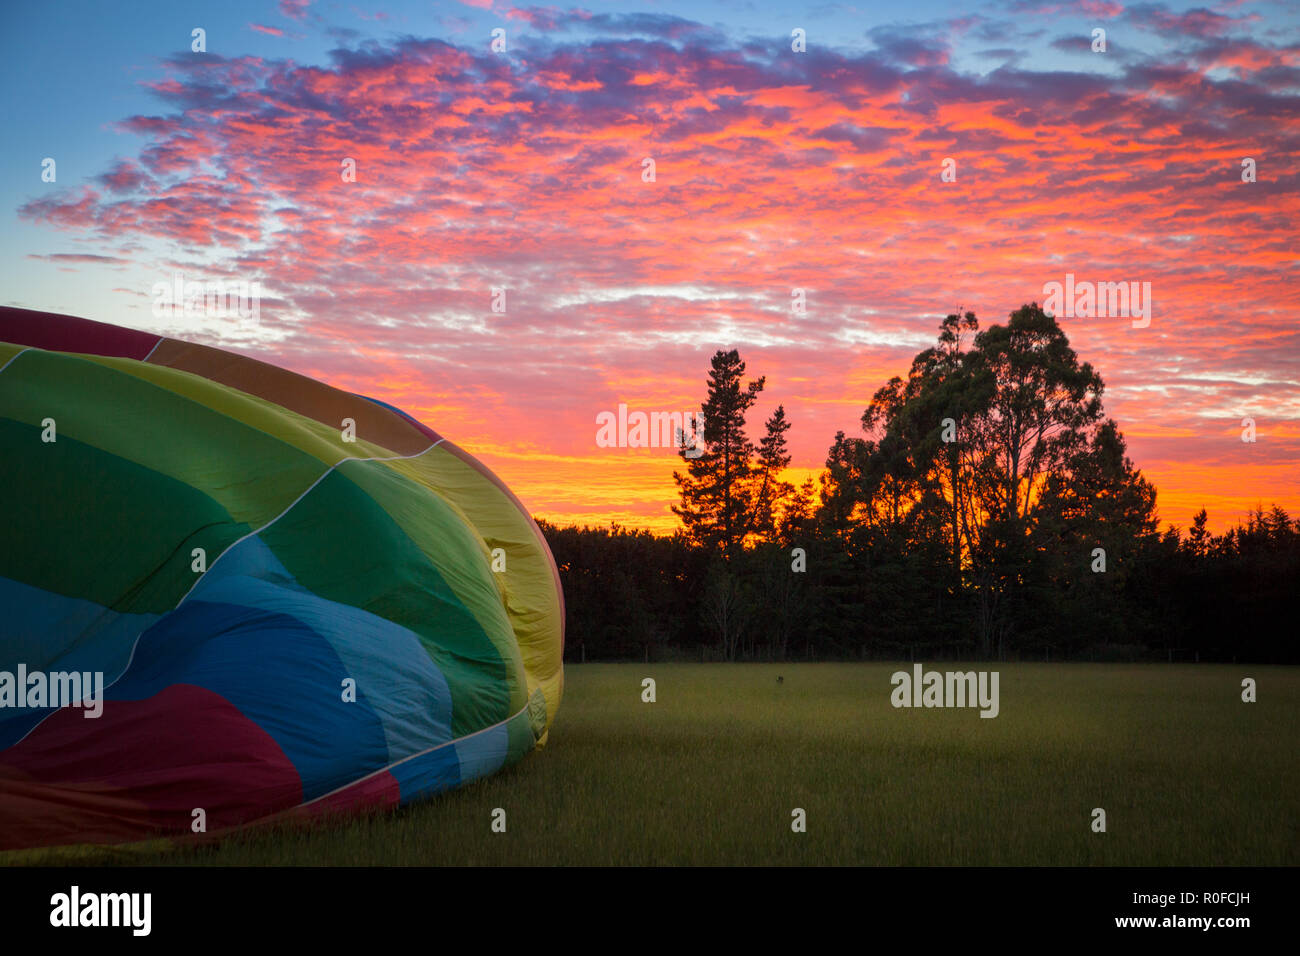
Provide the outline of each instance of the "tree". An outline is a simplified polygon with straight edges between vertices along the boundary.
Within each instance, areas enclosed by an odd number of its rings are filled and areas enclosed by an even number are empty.
[[[1205,555],[1208,548],[1210,537],[1207,527],[1208,517],[1207,510],[1203,508],[1194,516],[1192,525],[1188,530],[1187,547],[1194,556],[1201,557]]]
[[[686,533],[693,542],[710,551],[719,551],[727,563],[733,560],[753,527],[755,506],[754,471],[755,447],[746,435],[746,413],[764,387],[764,377],[742,385],[746,366],[735,349],[727,352],[720,350],[712,357],[708,386],[708,398],[702,407],[703,431],[703,450],[696,458],[689,457],[684,442],[679,452],[687,467],[686,473],[673,472],[681,503],[672,509],[682,520]]]
[[[795,492],[793,485],[781,479],[780,475],[793,459],[787,449],[786,433],[791,426],[782,406],[778,406],[774,413],[766,422],[766,433],[759,446],[756,475],[757,487],[753,499],[755,503],[752,530],[762,542],[775,540],[784,513],[791,505]]]
[[[828,483],[822,502],[830,521],[872,528],[871,545],[881,572],[888,572],[894,597],[879,613],[893,613],[893,605],[915,604],[899,624],[911,627],[920,607],[930,608],[938,601],[959,602],[964,590],[972,597],[983,654],[1002,654],[1017,625],[1033,624],[1063,572],[1054,568],[1045,542],[1068,532],[1078,546],[1101,525],[1129,539],[1154,531],[1154,492],[1125,459],[1123,440],[1113,422],[1105,423],[1102,408],[1103,381],[1088,363],[1081,363],[1054,317],[1032,303],[1012,312],[1007,323],[981,331],[974,313],[948,315],[941,324],[937,345],[916,355],[906,379],[896,377],[875,393],[862,418],[865,441],[837,436],[828,458]],[[923,554],[930,592],[928,601],[917,590],[914,561]]]
[[[1006,326],[995,325],[977,335],[970,359],[971,393],[978,410],[968,420],[965,439],[972,447],[985,511],[990,515],[1000,512],[1007,522],[1025,522],[1047,475],[1061,468],[1102,418],[1102,380],[1089,363],[1080,363],[1055,319],[1033,303],[1013,312]]]
[[[717,634],[724,659],[728,661],[736,661],[746,627],[753,612],[751,596],[742,579],[725,560],[715,557],[708,570],[701,600],[701,606],[713,630]]]
[[[1157,532],[1154,488],[1132,464],[1119,425],[1103,415],[1101,377],[1075,355],[1055,320],[1030,304],[1012,313],[1009,324],[981,330],[972,312],[944,318],[936,345],[915,355],[908,372],[877,389],[862,417],[863,438],[836,433],[823,474],[795,489],[780,480],[790,461],[784,408],[776,408],[757,447],[746,438],[745,418],[765,380],[746,383],[738,353],[718,352],[713,358],[701,459],[677,476],[684,530],[666,538],[620,528],[557,528],[537,522],[550,543],[564,589],[569,657],[634,657],[716,641],[724,657],[865,655],[1019,654],[1130,659],[1156,648],[1208,660],[1295,661],[1300,647],[1291,636],[1294,596],[1300,588],[1300,523],[1278,505],[1256,507],[1243,521],[1216,536],[1201,509],[1183,538],[1177,528]]]

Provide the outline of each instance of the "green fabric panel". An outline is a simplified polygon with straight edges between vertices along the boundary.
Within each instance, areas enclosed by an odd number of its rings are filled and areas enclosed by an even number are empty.
[[[490,554],[478,531],[457,507],[446,500],[441,493],[414,479],[404,468],[422,461],[428,455],[396,462],[376,463],[348,463],[339,468],[381,505],[425,556],[461,603],[471,611],[507,666],[509,689],[508,713],[514,713],[526,704],[528,693],[523,661],[500,586],[501,575],[491,571]]]
[[[56,593],[86,599],[124,613],[162,613],[173,608],[199,577],[191,569],[193,547],[204,547],[209,561],[250,529],[236,521],[212,498],[181,482],[81,442],[59,431],[54,443],[41,442],[42,427],[0,417],[0,484],[10,505],[0,530],[0,575]]]
[[[73,438],[191,486],[215,499],[235,522],[258,527],[278,515],[326,470],[318,459],[201,404],[103,364],[80,356],[34,350],[18,358],[0,377],[0,407],[8,417],[35,426],[48,416],[56,421],[59,439]]]
[[[194,401],[228,418],[235,420],[302,451],[329,467],[346,458],[390,457],[393,451],[362,439],[344,443],[340,428],[332,427],[260,397],[186,371],[119,358],[87,355],[86,360],[115,370]],[[357,404],[373,409],[373,404],[358,396]]]
[[[499,722],[511,714],[507,665],[477,619],[449,587],[426,556],[374,498],[375,474],[392,483],[399,479],[377,462],[349,463],[330,473],[279,520],[259,535],[301,585],[321,596],[371,612],[401,625],[418,634],[453,691],[452,732],[457,738]],[[379,497],[390,498],[398,492],[392,489]],[[368,485],[364,491],[352,476]]]

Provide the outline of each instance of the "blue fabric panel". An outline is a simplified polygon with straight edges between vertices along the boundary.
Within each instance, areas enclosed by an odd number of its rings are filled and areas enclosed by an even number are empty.
[[[299,772],[306,801],[322,795],[388,764],[388,750],[382,726],[361,688],[354,703],[342,701],[342,680],[349,675],[328,641],[294,617],[260,608],[188,600],[142,635],[129,670],[106,695],[111,700],[143,700],[176,683],[190,683],[223,696],[274,739]]]
[[[403,804],[453,788],[460,784],[460,766],[454,745],[446,745],[393,767],[389,771],[400,785],[400,802]]]
[[[86,600],[58,594],[0,576],[0,671],[16,673],[19,662],[25,664],[28,671],[60,671],[103,672],[105,687],[122,674],[139,635],[160,618],[157,614],[123,614]],[[0,709],[0,750],[11,746],[52,711],[48,708],[15,708]],[[62,644],[73,634],[78,635],[70,646],[59,656],[50,646],[56,636]]]
[[[494,772],[504,764],[508,751],[509,736],[507,724],[502,723],[464,738],[455,745],[459,759],[461,782],[466,783]]]
[[[388,751],[387,763],[392,763],[451,740],[452,698],[450,688],[416,633],[372,613],[320,597],[296,584],[289,573],[260,538],[253,535],[236,545],[212,566],[188,599],[244,605],[289,615],[328,641],[357,687],[382,724]]]

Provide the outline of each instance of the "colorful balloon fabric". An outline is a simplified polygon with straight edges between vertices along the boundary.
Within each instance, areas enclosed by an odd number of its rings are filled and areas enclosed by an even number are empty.
[[[6,508],[0,527],[0,850],[132,842],[335,812],[396,807],[466,783],[515,762],[545,739],[562,693],[563,607],[558,575],[542,534],[518,500],[476,459],[396,408],[233,353],[77,318],[0,308],[0,481]]]

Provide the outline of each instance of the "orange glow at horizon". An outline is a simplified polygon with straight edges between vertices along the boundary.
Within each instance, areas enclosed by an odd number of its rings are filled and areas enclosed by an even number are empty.
[[[552,459],[548,476],[540,480],[527,452],[516,456],[507,451],[478,451],[468,448],[510,486],[535,516],[557,525],[623,526],[669,536],[682,527],[670,506],[679,503],[671,473],[682,468],[682,462],[666,449],[635,456],[632,450],[612,449],[600,451],[629,456],[627,460],[613,465],[603,456]],[[1201,508],[1207,509],[1209,530],[1218,535],[1244,520],[1259,507],[1281,506],[1295,519],[1300,517],[1300,496],[1296,489],[1296,476],[1289,466],[1228,465],[1190,470],[1166,462],[1139,469],[1157,488],[1157,512],[1162,533],[1170,523],[1185,531]],[[807,477],[816,482],[824,468],[790,468],[782,476],[797,486]]]

